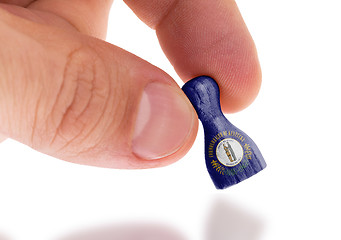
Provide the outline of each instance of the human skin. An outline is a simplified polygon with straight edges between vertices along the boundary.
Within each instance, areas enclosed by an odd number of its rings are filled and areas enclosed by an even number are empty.
[[[198,126],[197,115],[188,100],[174,80],[163,71],[132,54],[104,41],[106,33],[108,16],[112,0],[0,0],[0,139],[12,138],[48,155],[75,163],[114,168],[148,168],[165,166],[176,161],[186,154],[194,142]],[[242,110],[252,102],[258,93],[261,82],[261,73],[255,45],[234,1],[230,0],[209,1],[205,0],[125,0],[126,4],[132,9],[139,18],[156,31],[161,47],[178,74],[184,82],[200,75],[208,75],[214,78],[220,86],[222,108],[224,112],[234,112]]]

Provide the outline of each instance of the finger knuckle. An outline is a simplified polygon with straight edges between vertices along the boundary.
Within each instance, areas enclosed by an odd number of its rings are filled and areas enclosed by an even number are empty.
[[[92,147],[99,142],[92,136],[97,136],[96,131],[104,124],[103,115],[106,111],[110,94],[110,83],[103,61],[95,51],[89,47],[83,47],[73,51],[68,55],[64,70],[60,87],[56,96],[56,99],[51,112],[51,123],[55,133],[50,143],[61,149],[70,144],[75,144],[78,146],[85,146]],[[92,139],[91,143],[88,139]]]

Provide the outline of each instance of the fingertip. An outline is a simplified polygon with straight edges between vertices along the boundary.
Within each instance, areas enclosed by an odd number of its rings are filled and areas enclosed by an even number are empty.
[[[152,167],[164,167],[175,163],[182,159],[189,151],[193,145],[195,141],[197,135],[199,123],[198,119],[196,118],[193,123],[191,130],[188,135],[186,139],[179,149],[175,152],[172,154],[157,161],[157,164]],[[150,168],[147,164],[146,167]]]
[[[232,113],[240,111],[246,108],[254,101],[258,94],[262,83],[262,73],[255,46],[245,47],[237,53],[237,56],[231,57],[226,53],[219,55],[219,51],[223,52],[226,48],[218,45],[216,52],[210,54],[217,57],[211,60],[211,61],[202,57],[198,58],[205,64],[200,63],[200,61],[195,61],[195,63],[188,67],[187,72],[183,69],[179,69],[179,76],[186,82],[198,76],[203,75],[209,76],[215,79],[219,86],[220,90],[221,106],[224,113]]]
[[[217,81],[220,87],[221,95],[221,103],[223,112],[228,113],[234,113],[242,110],[246,108],[254,101],[258,94],[261,86],[262,80],[262,75],[260,65],[258,59],[253,60],[253,58],[249,57],[245,61],[245,62],[237,67],[226,70],[217,77]]]
[[[172,155],[178,155],[178,152],[188,146],[188,142],[194,141],[192,138],[194,129],[196,125],[197,118],[193,108],[189,101],[183,93],[178,87],[159,82],[150,82],[144,89],[139,105],[132,142],[132,150],[134,155],[138,158],[151,161],[164,159]]]
[[[261,72],[257,53],[254,42],[245,24],[237,6],[233,0],[210,2],[202,0],[194,3],[184,1],[177,4],[163,19],[156,28],[157,33],[161,46],[177,72],[182,79],[186,81],[201,75],[207,75],[213,77],[218,83],[220,87],[222,109],[226,112],[236,112],[241,110],[248,106],[254,100],[258,93],[261,82]]]
[[[176,151],[171,154],[158,159],[147,160],[138,156],[134,155],[134,157],[130,158],[124,162],[129,164],[120,165],[122,166],[120,167],[115,166],[115,168],[132,169],[148,169],[165,167],[175,163],[182,159],[189,151],[193,145],[197,135],[199,123],[198,119],[195,119],[194,123],[187,137],[181,146]]]

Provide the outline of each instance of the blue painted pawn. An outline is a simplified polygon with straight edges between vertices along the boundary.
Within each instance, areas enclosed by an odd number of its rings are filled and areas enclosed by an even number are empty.
[[[207,76],[201,76],[188,81],[182,88],[194,107],[203,125],[205,136],[205,156],[207,169],[217,189],[224,189],[240,182],[254,175],[266,167],[266,164],[256,144],[243,132],[230,123],[225,117],[221,110],[220,103],[220,97],[219,88],[215,80]]]

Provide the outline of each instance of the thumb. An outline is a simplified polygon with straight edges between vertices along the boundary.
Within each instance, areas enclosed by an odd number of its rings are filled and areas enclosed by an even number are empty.
[[[166,165],[182,157],[192,145],[196,134],[197,124],[196,115],[188,100],[177,85],[167,74],[126,51],[97,39],[82,35],[74,31],[68,31],[29,21],[2,11],[0,16],[0,37],[3,47],[0,52],[0,133],[26,144],[39,151],[64,160],[84,164],[117,168],[146,168]]]

